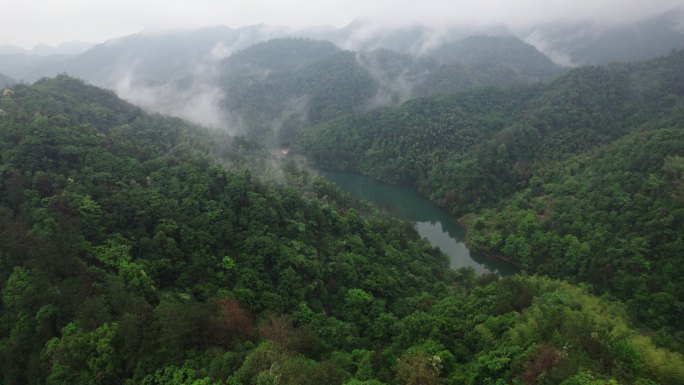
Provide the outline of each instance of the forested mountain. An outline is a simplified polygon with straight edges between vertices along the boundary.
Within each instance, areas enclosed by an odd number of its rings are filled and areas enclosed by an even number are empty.
[[[300,140],[299,149],[324,166],[359,171],[375,177],[401,183],[414,183],[426,194],[441,189],[433,198],[453,212],[461,212],[491,201],[490,195],[501,197],[501,192],[516,188],[530,178],[530,174],[544,164],[606,144],[677,108],[680,102],[684,81],[680,73],[684,60],[684,50],[661,59],[641,64],[581,68],[546,85],[518,86],[504,89],[488,87],[457,94],[411,100],[399,107],[377,110],[364,115],[353,115],[321,124],[306,131]],[[444,175],[459,170],[467,175]],[[465,167],[461,162],[469,163],[473,167]]]
[[[562,65],[592,65],[647,60],[668,54],[673,50],[684,49],[684,7],[680,7],[657,16],[648,18],[629,24],[603,25],[590,21],[578,23],[556,23],[542,26],[538,26],[517,32],[519,36]]]
[[[0,362],[3,384],[266,384],[410,384],[566,383],[678,384],[684,380],[682,356],[654,346],[651,340],[628,326],[623,309],[569,284],[538,277],[475,278],[470,271],[450,272],[445,256],[423,242],[409,225],[392,218],[382,218],[286,159],[279,172],[282,182],[255,170],[276,162],[258,144],[190,126],[180,120],[147,115],[114,95],[65,76],[14,87],[13,93],[0,96],[0,107],[7,113],[0,118],[0,280],[3,290],[0,311]]]
[[[245,126],[245,132],[259,137],[276,129],[279,143],[289,143],[302,128],[350,113],[359,113],[385,105],[393,105],[414,96],[437,94],[490,85],[503,85],[551,79],[561,73],[561,69],[547,59],[545,65],[538,64],[540,52],[514,38],[500,39],[491,38],[497,43],[486,46],[470,43],[467,48],[445,48],[439,62],[432,59],[421,59],[384,50],[365,52],[343,51],[326,42],[302,39],[277,39],[255,45],[232,55],[223,63],[222,88],[225,92],[224,105],[229,114],[237,115]],[[469,61],[453,59],[464,55],[475,55],[475,50],[479,59]],[[510,61],[502,60],[511,57]]]
[[[385,49],[415,57],[445,57],[454,57],[453,49],[465,49],[460,58],[470,57],[483,58],[490,52],[507,53],[504,61],[511,65],[511,47],[518,47],[518,53],[525,48],[513,39],[523,39],[560,64],[566,66],[645,60],[667,54],[672,50],[684,47],[684,33],[681,28],[684,18],[684,9],[678,8],[656,17],[647,18],[630,25],[607,25],[589,21],[573,23],[529,26],[522,28],[495,26],[436,28],[427,25],[389,26],[358,19],[341,28],[326,26],[296,28],[261,24],[236,28],[217,26],[192,30],[157,32],[143,32],[118,38],[96,45],[86,51],[87,43],[72,42],[55,47],[40,45],[31,50],[8,46],[0,47],[0,72],[19,80],[32,82],[42,77],[65,73],[84,79],[92,83],[113,89],[126,77],[131,77],[137,81],[167,82],[185,77],[198,71],[203,72],[235,51],[275,38],[299,37],[329,41],[345,50],[364,52]],[[553,72],[536,52],[529,51],[530,57],[522,58],[524,63],[537,63],[530,68]],[[481,54],[480,47],[499,47]],[[483,38],[483,36],[509,36],[509,38]],[[524,69],[517,60],[514,68]],[[532,77],[537,80],[539,74],[531,72]]]
[[[461,40],[445,44],[431,51],[427,55],[442,64],[452,64],[457,63],[470,67],[493,66],[502,66],[506,67],[523,79],[533,81],[547,80],[559,74],[559,68],[546,56],[540,52],[533,46],[524,42],[513,36],[472,36]]]
[[[37,66],[47,70],[43,73],[39,73],[38,76],[47,76],[56,74],[60,72],[57,67],[63,61],[75,55],[77,55],[89,49],[93,44],[73,41],[61,44],[56,47],[40,44],[31,49],[25,49],[17,46],[7,45],[0,46],[0,72],[13,78],[27,82],[33,82],[39,78],[31,74]],[[55,69],[50,68],[55,65]]]
[[[668,54],[672,49],[680,49],[684,47],[684,9],[680,6],[662,14],[650,17],[644,17],[629,23],[620,23],[613,19],[609,22],[593,20],[581,20],[574,22],[557,21],[549,24],[536,24],[519,27],[507,27],[503,25],[484,25],[467,27],[459,25],[448,28],[434,28],[428,25],[415,25],[399,27],[376,25],[369,21],[357,20],[340,29],[327,29],[319,31],[319,34],[303,35],[308,37],[329,40],[346,49],[366,51],[383,48],[406,54],[417,56],[429,55],[433,52],[441,50],[441,46],[447,46],[474,35],[507,36],[515,36],[531,44],[558,63],[565,66],[592,65],[631,61],[642,61]]]
[[[429,170],[442,164],[447,158],[472,152],[475,146],[503,128],[508,118],[519,111],[524,103],[532,97],[536,87],[523,87],[509,90],[486,88],[452,96],[441,96],[411,100],[399,107],[381,109],[362,115],[352,115],[318,125],[306,130],[296,145],[296,149],[303,152],[317,165],[328,168],[356,171],[394,183],[420,183],[427,177]]]
[[[377,90],[378,86],[372,75],[357,65],[354,53],[341,51],[330,43],[300,39],[281,39],[255,45],[228,58],[224,64],[224,74],[221,80],[221,87],[226,93],[223,104],[230,113],[238,115],[245,126],[243,131],[252,137],[267,138],[275,131],[285,138],[292,136],[302,126],[327,120],[346,113],[359,112]]]
[[[505,85],[533,81],[548,80],[564,71],[547,60],[549,67],[523,70],[507,63],[496,64],[503,56],[493,54],[476,64],[440,63],[432,59],[414,57],[385,50],[366,52],[343,51],[329,42],[299,38],[269,40],[235,52],[222,61],[213,64],[204,71],[169,82],[137,81],[131,77],[117,88],[120,95],[149,109],[228,129],[276,145],[289,145],[302,128],[350,113],[362,113],[381,106],[396,105],[414,96],[447,93],[489,85]],[[515,39],[505,39],[515,46],[530,47]],[[509,50],[517,53],[519,58],[528,54],[514,47]],[[483,56],[490,48],[479,48]]]
[[[326,122],[306,131],[296,148],[311,158],[315,165],[361,172],[380,179],[415,185],[424,195],[455,213],[476,212],[487,206],[491,208],[469,218],[471,244],[475,249],[508,259],[531,272],[539,272],[591,283],[594,291],[611,293],[630,303],[630,311],[642,321],[666,334],[675,333],[684,313],[684,283],[675,269],[682,261],[681,180],[682,134],[684,126],[684,50],[646,63],[580,68],[547,85],[481,89],[448,97],[418,99],[397,107]],[[676,341],[668,340],[681,349],[684,335],[677,331]]]
[[[24,48],[12,45],[0,45],[0,55],[11,54],[22,54],[43,56],[56,55],[75,55],[83,52],[91,48],[94,44],[81,41],[68,41],[55,46],[44,44],[39,44],[30,49],[24,49]]]
[[[260,31],[258,27],[236,29],[220,26],[188,31],[178,31],[158,33],[139,33],[111,40],[94,46],[85,52],[74,55],[54,55],[46,56],[24,53],[0,55],[0,70],[16,78],[32,82],[42,77],[65,73],[84,79],[95,84],[112,88],[125,76],[154,81],[166,81],[187,76],[208,60],[218,60],[223,58],[233,50],[269,38],[259,37]]]
[[[343,50],[329,41],[298,38],[270,38],[281,36],[323,36],[339,43],[350,30],[337,35],[326,29],[287,29],[260,25],[233,29],[221,26],[188,31],[136,34],[112,40],[95,46],[82,54],[41,56],[20,53],[0,55],[0,71],[20,80],[32,82],[42,77],[65,73],[113,90],[120,96],[148,110],[184,118],[200,124],[227,129],[260,138],[267,137],[276,144],[288,144],[301,128],[348,113],[356,113],[387,105],[395,105],[412,97],[445,93],[482,86],[548,81],[564,71],[530,46],[513,37],[502,38],[480,36],[442,47],[431,56],[413,56],[383,49],[364,50]],[[370,47],[383,47],[372,43]]]
[[[0,72],[18,80],[22,80],[28,82],[32,82],[39,79],[29,73],[39,66],[48,69],[45,71],[40,71],[41,76],[49,76],[60,72],[55,69],[63,61],[70,56],[58,55],[41,56],[24,53],[8,53],[6,54],[0,54]]]
[[[287,39],[273,39],[236,52],[226,59],[224,64],[231,72],[242,73],[248,76],[267,76],[271,73],[291,71],[309,66],[340,52],[340,49],[331,42],[319,40],[289,38]]]
[[[472,249],[503,256],[527,270],[589,283],[599,292],[609,292],[627,303],[633,316],[661,333],[662,342],[681,350],[684,346],[684,334],[679,326],[684,315],[684,282],[679,268],[684,262],[682,247],[684,243],[684,159],[682,151],[684,147],[683,113],[680,106],[678,116],[658,122],[647,129],[633,133],[597,150],[573,157],[533,177],[529,186],[497,206],[466,218],[471,230],[468,235]]]
[[[204,70],[232,53],[272,39],[295,37],[328,41],[346,50],[366,52],[382,48],[418,57],[431,48],[429,41],[434,41],[435,32],[426,27],[399,28],[395,30],[377,27],[377,34],[368,34],[370,26],[361,22],[353,22],[344,28],[325,27],[295,28],[261,24],[236,28],[218,26],[198,29],[161,32],[143,32],[114,39],[94,46],[87,51],[70,54],[68,50],[59,50],[46,56],[35,50],[27,50],[16,47],[0,47],[0,72],[30,83],[42,77],[65,73],[82,78],[92,83],[113,88],[127,73],[138,80],[167,81],[185,77],[199,69]],[[437,41],[454,41],[468,36],[468,30],[454,34],[445,35]],[[510,31],[495,30],[488,33],[501,34],[510,34]]]

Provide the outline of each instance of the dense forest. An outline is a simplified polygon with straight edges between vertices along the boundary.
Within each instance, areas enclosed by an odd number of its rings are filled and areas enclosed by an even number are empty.
[[[468,239],[472,249],[511,261],[529,273],[542,273],[587,284],[591,291],[626,301],[631,318],[658,332],[659,343],[681,351],[684,347],[681,321],[684,317],[684,284],[676,268],[683,263],[682,187],[684,146],[684,50],[644,63],[579,68],[548,84],[521,86],[506,89],[486,88],[453,95],[411,100],[401,106],[333,120],[307,129],[295,147],[321,167],[357,171],[386,181],[413,185],[427,197],[456,214],[472,213],[463,219],[469,228]]]
[[[366,52],[345,51],[326,41],[296,38],[276,39],[254,45],[234,53],[221,63],[219,86],[227,93],[221,105],[229,114],[238,117],[245,135],[262,140],[270,139],[277,144],[289,145],[303,128],[351,113],[362,113],[381,106],[396,105],[412,97],[438,94],[493,85],[507,85],[531,81],[549,80],[563,73],[563,69],[552,62],[533,47],[516,38],[477,36],[435,52],[434,56],[419,58],[382,49]],[[452,51],[469,55],[470,61],[460,60],[445,53]]]
[[[0,379],[5,384],[498,384],[678,384],[684,382],[684,358],[656,345],[660,342],[632,327],[629,312],[620,303],[591,295],[585,288],[538,276],[478,277],[470,270],[450,271],[445,256],[421,240],[409,224],[382,214],[344,194],[288,158],[276,158],[256,142],[192,126],[180,120],[150,115],[102,90],[65,76],[17,86],[0,96],[0,157],[0,281],[3,287],[0,314]],[[677,133],[675,129],[623,139],[661,143]],[[483,235],[497,230],[496,212],[486,212],[478,227]],[[681,177],[681,159],[671,156],[663,170],[665,178]],[[549,169],[548,178],[556,178],[560,190],[567,176]],[[621,142],[606,150],[604,168],[611,153],[619,155]],[[671,188],[647,191],[666,200]],[[516,200],[539,198],[538,189]],[[567,177],[582,177],[583,170]]]

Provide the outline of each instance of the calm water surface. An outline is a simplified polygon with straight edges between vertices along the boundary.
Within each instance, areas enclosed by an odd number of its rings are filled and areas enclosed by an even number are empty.
[[[322,175],[338,185],[342,190],[350,192],[361,199],[366,200],[387,208],[414,223],[419,234],[450,257],[451,268],[472,267],[477,273],[482,274],[489,272],[507,275],[515,273],[514,267],[502,261],[494,260],[471,254],[463,242],[465,231],[455,217],[421,196],[410,187],[393,185],[376,181],[359,174],[344,172],[322,172]]]

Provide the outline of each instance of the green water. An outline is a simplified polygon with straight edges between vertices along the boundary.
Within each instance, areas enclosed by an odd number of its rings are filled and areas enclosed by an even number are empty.
[[[344,172],[321,172],[324,176],[339,186],[342,190],[350,192],[361,199],[369,201],[389,209],[405,219],[414,223],[419,234],[450,257],[450,264],[452,268],[471,267],[480,275],[488,272],[508,275],[517,272],[514,267],[502,261],[494,260],[471,254],[463,242],[465,231],[455,217],[421,196],[410,187],[393,185],[376,181],[359,174]]]

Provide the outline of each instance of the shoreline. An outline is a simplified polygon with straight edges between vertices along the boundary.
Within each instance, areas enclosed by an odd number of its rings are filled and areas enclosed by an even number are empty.
[[[366,174],[360,171],[344,169],[345,170],[321,168],[312,168],[307,159],[307,165],[317,172],[326,171],[356,174],[366,177],[376,182],[392,186],[401,187],[406,187],[412,190],[419,196],[455,219],[462,227],[465,233],[462,241],[470,254],[474,256],[494,262],[502,262],[512,267],[517,272],[522,272],[522,268],[518,264],[505,254],[495,251],[478,247],[471,242],[469,237],[470,229],[469,217],[475,216],[475,213],[468,213],[458,217],[449,210],[433,201],[419,190],[415,185],[391,182],[372,176]]]
[[[487,259],[500,261],[509,264],[520,272],[524,271],[519,265],[508,256],[500,252],[478,247],[472,243],[468,235],[470,231],[470,225],[468,222],[469,217],[473,216],[473,213],[469,213],[458,218],[457,221],[463,226],[466,235],[463,242],[470,252]]]

